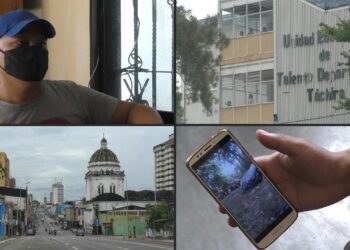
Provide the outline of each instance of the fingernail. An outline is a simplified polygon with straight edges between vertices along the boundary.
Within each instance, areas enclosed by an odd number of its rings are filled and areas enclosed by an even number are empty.
[[[259,133],[261,133],[266,135],[270,135],[272,134],[264,130],[260,129],[256,131]]]

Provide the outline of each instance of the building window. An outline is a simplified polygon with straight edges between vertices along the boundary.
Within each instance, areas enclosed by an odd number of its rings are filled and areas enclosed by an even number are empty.
[[[305,0],[317,6],[326,10],[341,7],[350,4],[350,0],[330,0],[332,1],[326,0]]]
[[[254,35],[273,31],[273,0],[264,0],[264,1],[248,4],[236,6],[232,9],[226,9],[222,10],[222,31],[227,37],[232,38],[237,38],[249,35]],[[231,30],[233,25],[233,31]]]
[[[231,107],[234,105],[233,102],[233,76],[231,75],[229,76],[223,76],[222,79],[222,107]]]
[[[98,194],[103,194],[104,192],[104,188],[102,184],[101,183],[98,187]]]
[[[246,5],[241,5],[243,6],[236,6],[234,9],[234,16],[235,14],[234,21],[234,36],[237,37],[241,37],[246,35]]]
[[[259,95],[260,76],[260,71],[255,71],[257,72],[252,72],[248,73],[247,90],[247,99],[248,103],[246,104],[250,105],[259,103],[260,100]]]
[[[265,70],[261,72],[262,81],[261,84],[261,96],[262,100],[261,101],[262,103],[266,103],[273,102],[274,100],[274,71],[272,70]]]
[[[260,32],[260,1],[259,3],[255,3],[251,4],[248,5],[248,35],[251,35],[256,34]]]
[[[274,101],[274,72],[271,68],[271,70],[256,71],[252,72],[238,74],[234,75],[222,76],[222,91],[221,104],[222,108],[238,107],[243,106],[270,103]]]
[[[116,194],[114,193],[116,193],[116,189],[114,184],[111,184],[110,187],[110,193]]]
[[[222,15],[221,13],[222,21],[222,32],[229,38],[233,38],[233,8],[229,8],[231,9],[226,9],[222,10]]]
[[[242,74],[240,74],[234,75],[234,102],[235,106],[242,106],[246,105],[246,74],[244,73]]]

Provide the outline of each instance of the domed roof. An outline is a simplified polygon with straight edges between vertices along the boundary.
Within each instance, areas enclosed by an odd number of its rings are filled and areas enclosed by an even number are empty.
[[[114,153],[110,150],[107,147],[107,141],[103,136],[103,138],[101,141],[101,148],[94,153],[91,157],[89,163],[96,162],[116,162],[118,163],[119,161],[115,153]]]

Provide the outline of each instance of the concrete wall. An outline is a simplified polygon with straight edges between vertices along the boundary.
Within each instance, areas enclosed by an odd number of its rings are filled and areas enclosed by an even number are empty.
[[[133,236],[134,231],[133,230],[134,226],[135,227],[136,237],[144,237],[146,232],[146,227],[147,227],[146,223],[147,217],[141,216],[119,216],[101,215],[100,218],[101,219],[101,223],[111,223],[112,219],[113,221],[113,235],[118,236],[128,236],[128,228],[130,229],[129,233]],[[104,234],[105,234],[105,230],[103,226],[102,229]],[[131,210],[130,213],[132,212]]]
[[[90,78],[90,31],[89,20],[90,16],[89,11],[90,5],[88,0],[59,0],[31,0],[27,7],[41,17],[50,21],[55,27],[58,35],[53,39],[49,41],[48,46],[50,54],[50,59],[49,70],[46,76],[46,79],[58,80],[71,80],[83,85],[88,85]]]
[[[23,0],[1,0],[0,3],[0,15],[1,15],[7,12],[18,8],[22,8],[23,6]]]

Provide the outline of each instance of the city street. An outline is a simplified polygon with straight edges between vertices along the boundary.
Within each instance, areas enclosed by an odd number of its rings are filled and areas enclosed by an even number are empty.
[[[57,228],[57,236],[50,235],[45,231],[43,227],[38,228],[35,236],[24,236],[15,238],[11,238],[1,241],[0,242],[0,249],[5,250],[22,250],[26,249],[41,250],[65,250],[69,249],[78,250],[97,250],[95,249],[104,250],[115,250],[119,249],[124,250],[144,250],[159,249],[170,250],[174,249],[174,243],[169,241],[164,242],[156,240],[124,240],[113,237],[108,238],[104,236],[93,236],[87,235],[83,237],[77,236],[70,231],[64,231]]]

